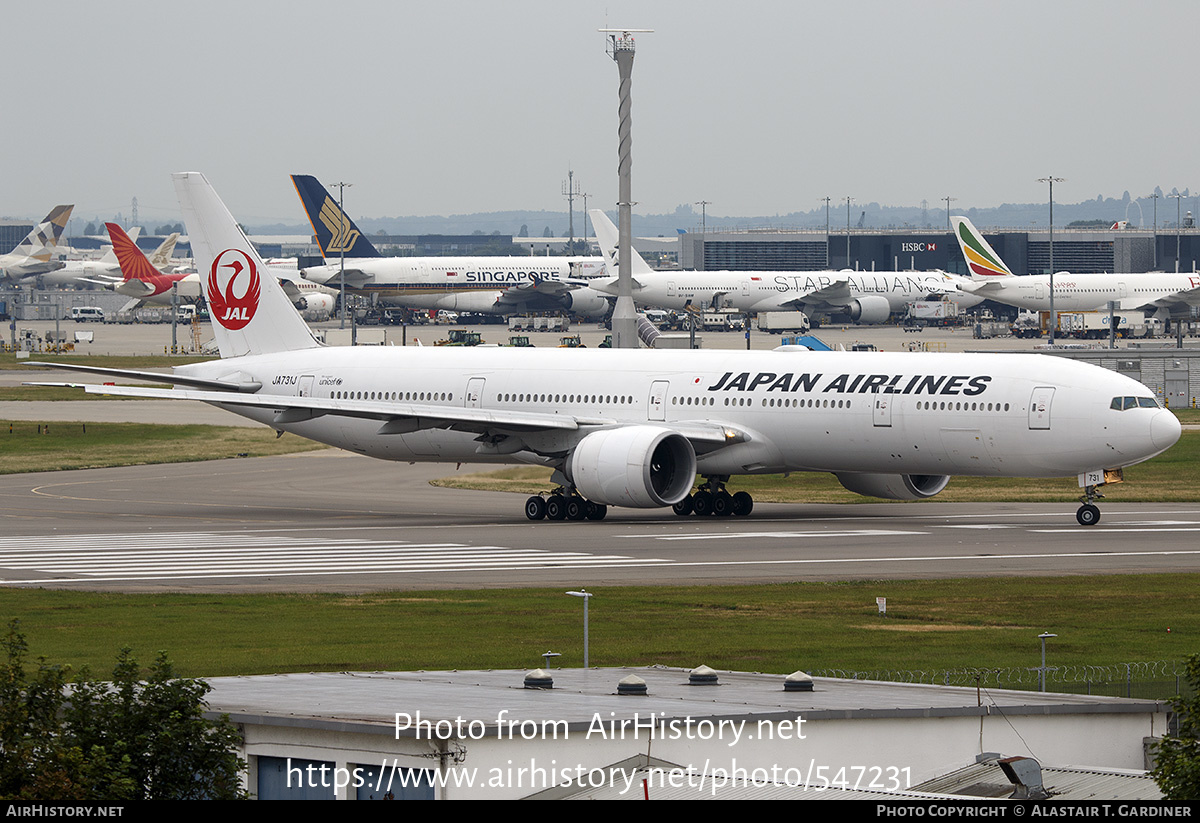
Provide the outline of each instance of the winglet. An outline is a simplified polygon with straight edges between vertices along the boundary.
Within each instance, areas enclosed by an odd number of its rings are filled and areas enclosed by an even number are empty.
[[[997,277],[1009,277],[1014,276],[1012,272],[968,219],[964,217],[952,217],[952,223],[955,233],[973,280],[984,280]]]
[[[291,175],[292,180],[304,207],[323,255],[327,259],[339,257],[343,252],[346,257],[359,258],[377,258],[381,255],[354,223],[342,210],[326,189],[315,177],[308,175]]]

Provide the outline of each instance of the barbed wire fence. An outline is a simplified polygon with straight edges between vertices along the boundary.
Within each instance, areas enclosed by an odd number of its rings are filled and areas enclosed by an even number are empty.
[[[1145,699],[1168,700],[1188,691],[1183,661],[1153,661],[1115,664],[1100,666],[1046,666],[1046,690],[1055,692]],[[941,670],[891,670],[857,671],[838,669],[822,669],[809,672],[812,676],[846,679],[956,686],[975,686],[1019,690],[1040,690],[1041,667],[1005,668],[967,668]]]

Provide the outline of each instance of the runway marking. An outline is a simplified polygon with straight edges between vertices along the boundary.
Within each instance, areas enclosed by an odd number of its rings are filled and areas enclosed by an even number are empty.
[[[242,534],[188,533],[158,533],[0,538],[0,569],[10,570],[8,579],[0,578],[0,585],[62,584],[76,582],[145,582],[168,580],[425,573],[436,572],[650,566],[672,563],[662,558],[633,558],[628,556],[454,543],[419,543],[389,540],[331,539]],[[10,575],[14,570],[61,576],[25,580]]]
[[[863,530],[800,531],[763,532],[744,532],[684,535],[618,535],[625,538],[648,538],[665,541],[738,539],[749,540],[764,538],[777,539],[799,539],[841,537],[868,537],[914,535],[928,534],[928,532],[918,531],[880,530],[865,529]]]

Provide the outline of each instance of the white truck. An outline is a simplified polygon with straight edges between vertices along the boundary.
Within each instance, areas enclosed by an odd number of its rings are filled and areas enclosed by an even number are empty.
[[[807,315],[801,311],[781,311],[777,312],[760,312],[757,316],[757,326],[760,331],[776,334],[787,333],[803,333],[810,330],[811,324]]]

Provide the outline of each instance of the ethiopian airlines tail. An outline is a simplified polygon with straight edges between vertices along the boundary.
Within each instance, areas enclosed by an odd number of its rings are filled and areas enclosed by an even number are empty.
[[[329,260],[343,254],[350,258],[377,258],[381,255],[316,178],[308,175],[291,175],[292,179],[305,209],[324,257]]]
[[[205,298],[211,312],[214,333],[222,358],[315,348],[319,345],[275,278],[271,276],[262,260],[206,178],[198,172],[173,173],[173,179],[190,239]]]
[[[952,222],[955,234],[973,279],[977,281],[986,281],[1001,277],[1013,277],[1013,273],[968,219],[964,217],[953,217]]]

